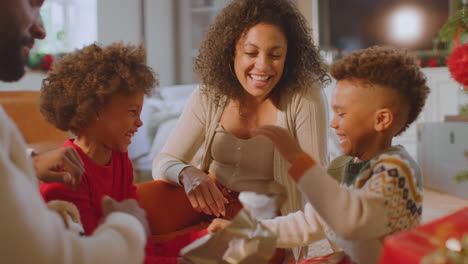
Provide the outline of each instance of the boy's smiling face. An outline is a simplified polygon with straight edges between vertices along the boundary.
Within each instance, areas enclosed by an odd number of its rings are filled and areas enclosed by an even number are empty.
[[[344,155],[357,157],[361,160],[368,160],[377,154],[376,151],[378,134],[375,128],[375,119],[378,108],[378,102],[380,98],[374,87],[365,87],[358,81],[353,81],[345,79],[337,82],[332,98],[332,107],[334,115],[330,125],[335,131]]]

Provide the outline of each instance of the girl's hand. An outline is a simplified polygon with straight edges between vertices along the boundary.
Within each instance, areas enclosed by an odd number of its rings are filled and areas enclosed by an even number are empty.
[[[285,159],[292,163],[296,160],[303,151],[297,142],[287,130],[283,128],[277,126],[267,125],[268,126],[263,126],[256,128],[251,131],[254,136],[261,135],[265,136],[270,139],[275,146],[281,154]]]

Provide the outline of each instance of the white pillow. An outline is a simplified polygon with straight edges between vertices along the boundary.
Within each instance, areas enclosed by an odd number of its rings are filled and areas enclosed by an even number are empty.
[[[198,85],[199,84],[183,84],[181,85],[176,85],[166,86],[158,88],[155,89],[159,96],[163,101],[174,101],[178,100],[182,98],[187,98],[191,95],[193,91]]]

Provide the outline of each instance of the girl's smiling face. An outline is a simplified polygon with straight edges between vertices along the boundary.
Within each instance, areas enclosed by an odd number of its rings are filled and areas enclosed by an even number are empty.
[[[98,113],[98,119],[95,123],[96,128],[92,130],[97,132],[96,137],[106,149],[117,150],[122,152],[126,152],[133,136],[143,124],[140,118],[140,114],[142,109],[144,97],[144,91],[138,91],[130,95],[124,94],[116,94]]]

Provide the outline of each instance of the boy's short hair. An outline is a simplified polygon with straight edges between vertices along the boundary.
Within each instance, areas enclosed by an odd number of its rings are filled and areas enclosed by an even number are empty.
[[[91,119],[95,118],[97,111],[109,102],[112,97],[118,93],[131,94],[137,91],[142,91],[148,95],[159,82],[155,73],[145,62],[145,51],[142,46],[126,45],[121,42],[103,47],[97,44],[92,44],[67,55],[53,65],[53,69],[43,81],[39,103],[40,110],[45,119],[59,129],[66,131],[70,131],[75,134],[81,129],[87,126]]]
[[[415,57],[406,50],[387,46],[374,46],[369,48],[353,52],[349,55],[333,64],[330,70],[332,77],[338,81],[346,79],[355,79],[371,82],[369,83],[379,85],[392,89],[398,93],[403,101],[408,107],[407,119],[396,135],[400,134],[406,130],[412,122],[414,122],[422,110],[430,90],[426,84],[426,76],[422,73]]]

